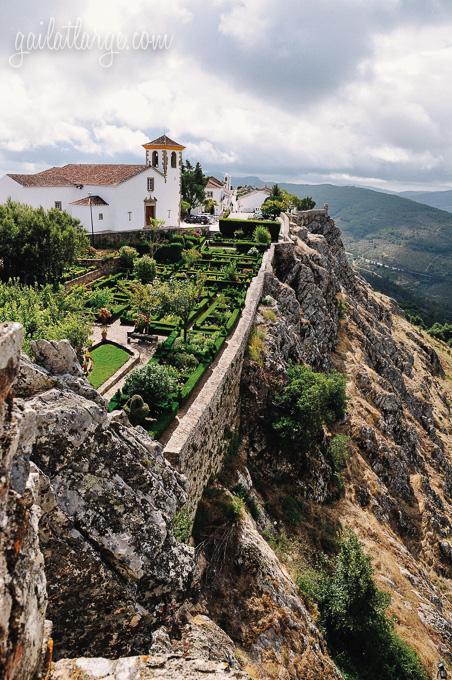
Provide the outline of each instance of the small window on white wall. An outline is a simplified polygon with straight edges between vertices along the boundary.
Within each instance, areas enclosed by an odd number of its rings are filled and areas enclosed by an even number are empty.
[[[147,177],[147,191],[149,192],[153,192],[154,190],[154,178]]]
[[[128,214],[128,221],[131,222],[132,220],[132,212],[129,211]]]
[[[103,220],[103,213],[99,213],[98,218],[99,220]]]
[[[55,201],[55,209],[60,210],[62,210],[62,202],[60,201]]]

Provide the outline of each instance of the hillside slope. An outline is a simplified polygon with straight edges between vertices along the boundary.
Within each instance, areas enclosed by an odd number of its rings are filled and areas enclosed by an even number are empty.
[[[434,343],[441,354],[441,361],[425,335],[419,333],[401,316],[390,300],[374,292],[349,268],[337,229],[331,221],[315,222],[293,229],[297,245],[279,246],[274,276],[268,280],[267,297],[257,319],[256,330],[264,340],[260,355],[248,360],[243,373],[241,445],[218,481],[231,490],[242,488],[251,512],[258,507],[257,524],[294,581],[301,584],[335,550],[339,528],[348,527],[358,535],[373,562],[379,586],[392,596],[391,612],[397,623],[397,631],[420,653],[430,678],[436,677],[436,663],[442,655],[451,663],[452,635],[450,603],[451,548],[450,539],[452,477],[450,408],[452,359],[445,345]],[[223,536],[213,489],[207,491],[202,508],[202,527],[198,539],[211,569],[207,569],[205,596],[210,614],[248,655],[252,678],[306,678],[305,658],[286,625],[285,611],[276,611],[255,585],[265,575],[242,555],[249,540],[239,530],[230,537],[219,569],[215,552]],[[338,434],[350,437],[351,455],[344,474],[344,488],[338,499],[337,478],[322,440],[312,452],[274,437],[275,396],[291,362],[302,362],[320,371],[337,370],[347,375],[349,403],[347,418],[333,427],[326,439]],[[382,678],[375,666],[364,677]]]
[[[452,190],[447,190],[443,191],[410,191],[400,192],[399,195],[405,198],[445,211],[452,212]]]
[[[428,322],[452,320],[452,214],[396,195],[352,186],[316,185],[281,183],[281,187],[300,197],[308,195],[313,197],[318,207],[328,204],[332,216],[341,230],[346,248],[354,257],[361,272],[377,290],[396,298],[405,308],[420,311]],[[256,178],[236,178],[237,183]]]

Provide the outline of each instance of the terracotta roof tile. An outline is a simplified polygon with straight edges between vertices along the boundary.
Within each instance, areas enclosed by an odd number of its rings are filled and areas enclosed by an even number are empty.
[[[161,146],[176,147],[182,149],[186,148],[177,142],[176,142],[170,138],[165,134],[161,136],[144,145],[145,147],[150,146]]]
[[[31,175],[18,175],[11,174],[8,176],[24,186],[48,187],[57,186],[84,185],[116,185],[128,180],[147,169],[147,165],[115,164],[69,164],[62,167],[53,167],[45,171]]]
[[[48,178],[42,177],[42,173],[38,173],[30,175],[20,174],[8,174],[9,177],[23,186],[35,187],[56,186],[71,186],[72,183],[62,176],[55,175]]]
[[[212,176],[210,176],[207,183],[206,187],[221,188],[225,187],[224,186],[223,182]]]

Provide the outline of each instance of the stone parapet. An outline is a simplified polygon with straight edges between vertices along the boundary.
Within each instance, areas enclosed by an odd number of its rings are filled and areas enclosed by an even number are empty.
[[[172,435],[164,450],[164,456],[188,479],[188,508],[193,515],[211,476],[217,474],[220,470],[233,433],[237,430],[239,422],[239,404],[241,372],[248,340],[264,290],[266,274],[272,272],[275,243],[265,253],[258,275],[252,281],[248,290],[244,309],[239,322],[233,334],[227,342],[226,346],[209,378]]]

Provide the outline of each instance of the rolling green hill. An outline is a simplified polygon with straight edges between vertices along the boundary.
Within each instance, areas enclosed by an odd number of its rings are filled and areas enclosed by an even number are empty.
[[[412,191],[400,192],[400,196],[407,198],[426,205],[450,212],[452,212],[452,190],[448,190],[444,191],[432,192],[428,191],[426,192]]]
[[[428,321],[443,320],[452,321],[452,214],[399,196],[357,187],[328,185],[311,185],[280,183],[281,187],[299,196],[312,196],[319,207],[329,203],[330,213],[342,231],[347,250],[353,254],[357,267],[377,289],[399,300],[402,305],[414,311],[420,311]],[[236,178],[235,184],[243,182],[243,178]]]

